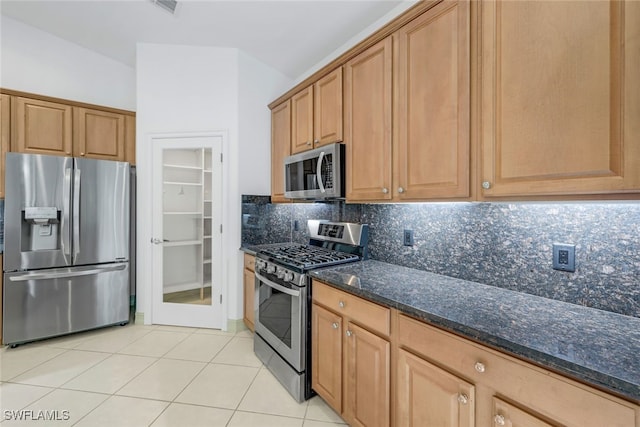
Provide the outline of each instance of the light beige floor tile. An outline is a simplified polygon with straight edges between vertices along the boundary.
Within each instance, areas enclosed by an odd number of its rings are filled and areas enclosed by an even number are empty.
[[[122,395],[162,400],[173,400],[194,378],[202,369],[206,364],[199,362],[186,361],[166,359],[160,359],[155,363],[127,384],[116,393]]]
[[[318,421],[305,419],[303,423],[303,427],[330,427],[343,426],[347,426],[347,424],[341,423],[334,423]]]
[[[60,386],[95,365],[108,356],[108,354],[104,353],[91,352],[74,350],[70,350],[61,354],[14,378],[13,381],[18,383],[56,387]]]
[[[113,354],[107,358],[68,382],[61,386],[62,388],[113,394],[156,361],[158,359],[149,357]]]
[[[208,362],[212,360],[229,342],[233,338],[221,335],[197,334],[192,334],[183,341],[163,357],[167,358],[178,359],[195,361]]]
[[[225,347],[213,360],[214,363],[230,364],[235,365],[256,367],[260,367],[263,365],[255,355],[253,349],[253,338],[234,337]]]
[[[11,383],[2,383],[0,386],[0,410],[19,410],[36,401],[46,394],[52,392],[53,388],[28,385]]]
[[[118,396],[111,396],[104,402],[76,424],[75,427],[140,427],[150,425],[168,405],[168,402],[150,400]]]
[[[180,426],[199,427],[225,427],[233,414],[232,410],[190,405],[176,403],[172,403],[160,416],[152,425],[152,427],[176,427]]]
[[[299,418],[304,419],[307,407],[307,402],[299,403],[291,396],[271,373],[265,369],[261,369],[257,376],[239,405],[238,410]]]
[[[246,329],[247,330],[240,331],[236,333],[236,336],[239,337],[249,338],[253,338],[253,334],[250,330]]]
[[[57,389],[36,402],[28,406],[26,410],[39,417],[30,421],[6,421],[1,425],[6,426],[42,426],[46,425],[65,426],[70,426],[76,423],[84,416],[109,397],[109,395],[68,390]],[[41,419],[45,416],[45,420]]]
[[[93,337],[79,344],[75,349],[82,350],[105,352],[116,352],[151,332],[154,329],[142,327],[134,325],[128,325],[123,327],[115,327],[104,334],[96,337]]]
[[[263,427],[302,427],[303,419],[290,418],[265,414],[255,413],[236,411],[230,421],[227,427],[254,427],[258,426]]]
[[[0,351],[0,380],[7,381],[65,352],[63,349],[40,346],[35,347],[30,345],[26,345],[13,349],[6,347]]]
[[[223,335],[224,336],[234,337],[236,334],[235,332],[221,331],[223,330],[216,329],[204,328],[200,328],[195,331],[196,334]]]
[[[159,330],[173,332],[179,332],[186,333],[190,334],[198,330],[198,328],[184,327],[180,326],[162,325],[157,325],[156,331],[157,330]]]
[[[153,357],[161,357],[189,336],[189,333],[170,332],[166,331],[154,330],[137,340],[118,351],[119,353]]]
[[[325,422],[334,423],[344,423],[343,419],[323,400],[319,396],[315,396],[308,401],[308,405],[306,414],[304,419],[307,419]]]
[[[203,370],[183,392],[176,398],[176,402],[186,403],[223,408],[235,409],[238,405],[258,372],[258,368],[236,366],[215,364],[209,364]]]

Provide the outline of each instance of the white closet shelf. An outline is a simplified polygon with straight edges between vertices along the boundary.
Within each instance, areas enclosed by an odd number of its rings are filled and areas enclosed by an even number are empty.
[[[211,264],[212,260],[210,259],[204,259],[203,262],[203,264]]]
[[[193,170],[202,170],[202,167],[194,166],[183,165],[173,164],[164,164],[163,167],[176,169]]]
[[[203,244],[201,240],[184,240],[182,241],[174,241],[164,242],[164,246],[167,247],[189,246],[199,245]]]
[[[210,239],[213,237],[210,235],[204,235],[203,238],[206,239]]]
[[[202,183],[185,182],[173,181],[164,181],[163,184],[167,185],[171,185],[190,186],[202,186]]]
[[[164,215],[175,215],[194,216],[198,216],[202,215],[202,212],[198,212],[188,211],[186,212],[164,212]]]
[[[203,172],[208,173],[212,173],[212,170],[210,169],[204,169]]]

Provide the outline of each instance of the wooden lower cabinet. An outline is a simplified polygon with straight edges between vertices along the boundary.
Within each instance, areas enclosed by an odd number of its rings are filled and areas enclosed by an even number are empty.
[[[254,331],[255,315],[255,256],[244,254],[243,286],[243,292],[244,310],[243,321],[249,330]]]
[[[390,425],[390,344],[388,340],[382,338],[349,321],[345,333],[345,344],[343,353],[345,360],[345,401],[343,416],[351,426],[358,426],[381,427]]]
[[[494,424],[498,426],[521,427],[554,427],[554,424],[551,424],[499,398],[495,397],[493,399],[493,411],[494,415],[493,420]]]
[[[4,255],[0,254],[0,307],[3,307],[3,272],[2,274],[3,266],[3,256]],[[2,343],[2,332],[3,328],[2,317],[2,310],[0,310],[0,343]]]
[[[312,310],[312,388],[351,426],[390,426],[390,409],[391,405],[390,392],[391,345],[388,339],[367,329],[366,319],[378,318],[381,310],[391,312],[388,309],[315,281],[312,285],[313,302]]]
[[[316,304],[312,304],[312,387],[337,413],[342,413],[342,331],[342,317]]]
[[[397,419],[396,426],[400,427],[437,426],[470,427],[475,426],[475,388],[473,384],[436,366],[417,356],[401,349],[398,354],[397,365]]]

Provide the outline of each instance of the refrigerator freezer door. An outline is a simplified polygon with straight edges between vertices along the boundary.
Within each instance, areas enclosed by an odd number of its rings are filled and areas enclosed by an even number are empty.
[[[5,229],[5,240],[4,271],[26,270],[67,266],[71,264],[71,232],[70,227],[71,177],[73,170],[73,159],[64,157],[13,153],[7,153],[5,174],[6,180],[4,231]]]
[[[86,265],[129,260],[129,208],[130,204],[129,191],[129,163],[120,162],[75,158],[73,209],[73,265]]]
[[[11,304],[4,304],[3,336],[3,344],[16,344],[59,335],[91,329],[112,324],[127,323],[129,319],[128,263],[117,263],[113,264],[43,270],[32,272],[5,273],[4,278],[4,302],[11,301]]]

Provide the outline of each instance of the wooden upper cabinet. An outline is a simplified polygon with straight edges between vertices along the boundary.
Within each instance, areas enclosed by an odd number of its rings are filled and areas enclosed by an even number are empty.
[[[640,64],[640,3],[633,1],[561,2],[533,1],[484,2],[480,5],[481,63],[481,138],[482,166],[480,179],[485,197],[504,196],[561,195],[634,192],[640,191]]]
[[[129,162],[131,165],[135,165],[136,161],[136,123],[135,116],[131,115],[125,115],[125,161]]]
[[[342,67],[340,67],[321,79],[314,84],[314,118],[313,122],[314,132],[314,147],[342,141],[343,139],[343,78]]]
[[[73,136],[72,131],[72,106],[59,103],[21,97],[12,97],[11,114],[12,118],[11,133],[11,151],[36,154],[63,155],[72,155]]]
[[[5,153],[9,151],[10,125],[10,97],[0,93],[0,198],[4,198],[4,194],[5,186],[4,182],[5,158]]]
[[[291,100],[288,100],[272,109],[271,114],[272,133],[271,138],[271,198],[272,202],[285,202],[289,200],[284,197],[285,186],[284,179],[284,161],[286,157],[290,155],[291,145]]]
[[[347,159],[346,160],[347,190],[347,201],[390,200],[392,196],[391,188],[392,148],[392,38],[388,37],[374,45],[351,60],[344,67],[345,78],[344,97],[345,117],[344,128]]]
[[[74,126],[76,142],[74,145],[74,156],[101,159],[123,161],[125,160],[125,115],[103,111],[84,108],[75,108],[75,122]]]
[[[397,53],[394,65],[395,84],[394,135],[395,158],[394,169],[394,198],[401,200],[440,198],[462,198],[470,196],[470,128],[469,124],[470,90],[470,9],[468,0],[442,2],[401,28],[395,35]]]
[[[292,97],[291,100],[291,153],[293,154],[313,148],[313,87],[310,86]]]

